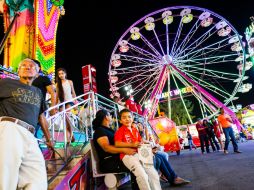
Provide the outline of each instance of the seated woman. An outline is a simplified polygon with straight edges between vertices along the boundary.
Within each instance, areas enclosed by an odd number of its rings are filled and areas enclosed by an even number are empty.
[[[115,131],[110,128],[110,124],[112,123],[112,119],[110,113],[105,110],[99,110],[96,114],[96,118],[92,121],[94,132],[93,137],[94,141],[94,145],[99,158],[99,166],[101,171],[105,173],[112,173],[127,172],[131,172],[125,166],[121,160],[119,154],[122,153],[130,155],[132,155],[136,153],[134,149],[128,148],[118,148],[114,146],[114,135]],[[134,179],[134,182],[132,182],[133,189],[137,189],[137,186]]]

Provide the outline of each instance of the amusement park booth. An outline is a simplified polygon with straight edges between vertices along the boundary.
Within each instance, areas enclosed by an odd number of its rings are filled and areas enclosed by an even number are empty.
[[[184,147],[189,146],[188,140],[187,137],[187,131],[189,131],[192,136],[193,143],[197,146],[200,146],[200,141],[198,136],[198,132],[196,128],[196,125],[195,124],[191,124],[189,125],[185,125],[177,126],[177,129],[180,137],[184,139],[183,143]]]
[[[246,130],[247,128],[247,133],[248,139],[254,139],[254,104],[250,104],[252,105],[247,106],[241,110],[239,111],[237,115],[239,119],[243,125]]]

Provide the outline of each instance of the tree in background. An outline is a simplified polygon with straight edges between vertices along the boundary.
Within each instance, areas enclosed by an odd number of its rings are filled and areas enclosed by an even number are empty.
[[[182,101],[180,100],[182,99],[179,99],[171,101],[171,119],[175,122],[177,126],[182,125],[190,124],[189,117],[188,119],[188,115],[186,112]],[[186,99],[184,99],[185,104],[188,111],[192,119],[196,117],[192,115],[193,113],[194,108],[194,104],[190,100]],[[166,101],[159,104],[161,112],[163,110],[168,117],[168,104]]]

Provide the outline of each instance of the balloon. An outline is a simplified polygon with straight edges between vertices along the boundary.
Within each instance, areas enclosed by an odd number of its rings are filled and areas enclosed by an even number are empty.
[[[162,131],[164,130],[164,128],[162,124],[160,123],[162,122],[158,122],[156,125],[156,129]]]
[[[167,144],[168,143],[170,139],[169,134],[163,132],[159,134],[159,138],[160,138],[159,144],[163,146]]]

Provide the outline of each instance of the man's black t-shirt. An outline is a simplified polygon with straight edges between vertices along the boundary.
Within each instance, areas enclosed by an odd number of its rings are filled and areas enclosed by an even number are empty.
[[[107,136],[109,141],[110,146],[111,145],[114,145],[114,135],[115,131],[110,128],[102,126],[99,126],[95,131],[93,137],[94,141],[94,145],[96,149],[96,151],[100,160],[102,160],[107,157],[111,156],[115,156],[119,158],[119,154],[112,154],[104,151],[101,147],[97,142],[97,139],[101,137]]]
[[[43,100],[41,90],[36,87],[27,85],[22,83],[18,80],[16,80],[5,78],[7,79],[1,79],[0,82],[0,117],[3,116],[7,116],[19,119],[26,122],[31,125],[36,126],[38,122],[38,120],[39,114],[43,113],[45,110],[44,102]]]
[[[110,145],[114,145],[114,134],[115,132],[111,129],[107,127],[103,126],[100,126],[95,130],[94,135],[94,145],[100,161],[99,160],[100,170],[103,172],[108,173],[117,172],[115,173],[122,172],[129,172],[129,171],[120,159],[120,155],[119,154],[115,154],[109,153],[104,151],[97,142],[97,140],[98,138],[107,136]]]
[[[42,75],[38,76],[33,82],[32,85],[35,86],[41,90],[44,100],[45,100],[47,91],[46,87],[52,84],[50,80],[47,76],[40,76]]]

